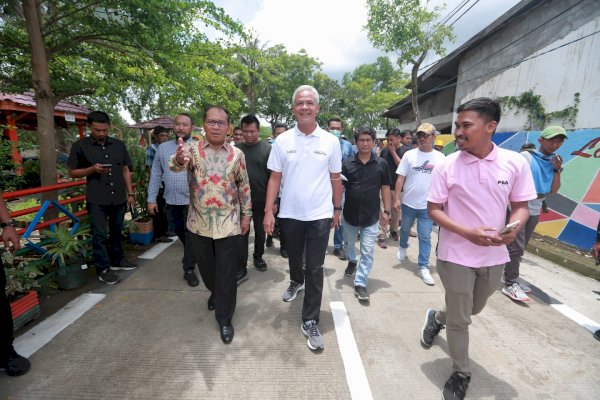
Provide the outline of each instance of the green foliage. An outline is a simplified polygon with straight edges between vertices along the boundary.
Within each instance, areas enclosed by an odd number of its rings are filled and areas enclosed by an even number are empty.
[[[71,264],[77,260],[82,258],[86,259],[89,245],[88,240],[91,236],[91,230],[89,224],[81,224],[74,234],[70,234],[71,228],[61,225],[57,225],[53,231],[44,229],[43,233],[50,241],[46,247],[47,250],[45,256],[49,258],[54,265],[66,265]]]
[[[139,136],[134,131],[129,131],[129,133],[125,135],[124,140],[131,159],[133,168],[132,173],[132,183],[134,188],[136,201],[134,211],[132,217],[143,216],[148,216],[147,203],[147,198],[149,179],[148,173],[145,165],[146,159],[146,150],[139,145]]]
[[[41,268],[43,263],[42,260],[13,255],[12,252],[4,251],[1,256],[5,268],[6,280],[5,292],[7,297],[11,300],[18,294],[23,293],[40,286],[37,281],[37,277],[43,275]]]
[[[0,187],[2,191],[13,191],[24,187],[26,182],[23,176],[17,175],[16,172],[17,167],[11,157],[12,147],[13,149],[13,143],[7,139],[0,139]]]
[[[11,201],[6,204],[11,212],[22,210],[24,209],[36,207],[40,205],[39,199],[33,198],[22,199],[24,200],[15,201]],[[30,222],[34,217],[35,213],[31,214],[25,215],[18,217],[16,217],[15,220],[20,221]]]
[[[394,68],[388,57],[379,57],[375,63],[358,66],[352,73],[345,74],[343,78],[343,95],[340,115],[348,115],[347,122],[348,127],[352,130],[363,125],[368,125],[374,128],[382,128],[386,126],[386,121],[381,116],[384,110],[391,104],[406,96],[408,91],[405,87],[409,80],[404,72]]]
[[[114,115],[122,108],[129,108],[134,118],[138,119],[156,112],[171,113],[176,110],[198,108],[210,102],[220,103],[234,109],[238,106],[234,99],[241,99],[240,91],[226,78],[232,61],[219,42],[211,43],[198,27],[203,25],[222,33],[228,37],[243,32],[241,26],[208,0],[40,0],[0,1],[0,80],[3,84],[2,91],[19,93],[34,88],[42,115],[38,115],[42,166],[42,182],[49,184],[55,180],[55,163],[50,154],[55,147],[53,120],[52,108],[61,99],[70,98]]]
[[[420,114],[418,104],[418,70],[430,50],[442,58],[445,54],[444,42],[447,38],[453,41],[455,37],[452,28],[436,21],[440,18],[440,12],[446,6],[436,6],[432,9],[428,9],[428,0],[424,4],[419,0],[367,0],[368,16],[366,27],[369,39],[376,47],[388,52],[395,52],[398,56],[398,65],[402,70],[407,64],[412,66],[411,82],[412,96],[412,103],[416,121],[420,124]]]
[[[580,101],[580,92],[574,93],[574,105],[558,111],[547,113],[542,101],[541,95],[535,94],[531,89],[522,93],[518,96],[507,96],[497,99],[509,109],[515,109],[516,115],[521,111],[526,112],[528,120],[525,128],[528,130],[542,129],[553,120],[560,119],[563,124],[567,123],[574,127],[579,109],[578,108]]]
[[[368,10],[368,17],[366,27],[370,41],[377,47],[387,52],[396,52],[399,57],[398,62],[400,66],[417,63],[424,53],[432,50],[440,56],[446,55],[443,45],[444,39],[454,39],[452,28],[435,22],[444,8],[443,6],[436,6],[431,10],[427,9],[428,0],[424,4],[419,0],[367,0]]]

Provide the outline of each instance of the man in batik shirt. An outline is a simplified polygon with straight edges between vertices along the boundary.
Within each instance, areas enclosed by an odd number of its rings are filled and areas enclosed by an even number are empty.
[[[237,293],[237,284],[236,277],[240,235],[248,232],[252,213],[251,209],[250,188],[244,155],[241,150],[226,142],[226,137],[230,123],[230,117],[227,110],[219,106],[208,106],[204,116],[205,141],[184,143],[181,139],[172,160],[172,170],[177,171],[187,170],[190,189],[190,204],[187,222],[188,234],[187,239],[193,248],[203,282],[211,293],[208,302],[209,311],[215,309],[215,317],[220,327],[221,340],[226,344],[232,341],[234,334],[232,319],[235,310]]]

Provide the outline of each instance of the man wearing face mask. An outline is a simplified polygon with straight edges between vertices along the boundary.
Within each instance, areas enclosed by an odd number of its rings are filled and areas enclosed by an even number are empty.
[[[191,247],[186,245],[186,237],[187,229],[186,225],[189,202],[189,187],[186,172],[180,173],[172,172],[169,167],[169,159],[175,154],[177,147],[177,139],[181,138],[186,142],[192,141],[191,135],[193,124],[192,117],[186,113],[180,113],[175,117],[174,130],[176,138],[161,144],[158,148],[153,162],[148,190],[148,212],[153,215],[158,211],[157,196],[162,182],[164,182],[164,196],[167,212],[173,222],[175,233],[184,246],[184,255],[182,261],[184,273],[184,278],[191,287],[198,286],[199,280],[195,272],[195,260]]]
[[[340,118],[330,118],[327,123],[327,130],[332,134],[339,139],[342,156],[342,164],[345,160],[354,156],[355,152],[351,143],[342,137],[343,124]],[[347,260],[344,249],[343,232],[343,225],[341,225],[335,229],[334,236],[334,250],[333,254],[343,261]],[[344,193],[342,193],[342,209],[344,204]]]

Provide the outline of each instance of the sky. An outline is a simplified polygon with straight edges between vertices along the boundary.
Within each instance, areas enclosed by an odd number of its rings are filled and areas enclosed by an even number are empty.
[[[261,43],[270,46],[281,43],[291,52],[297,52],[303,48],[311,56],[318,59],[322,64],[322,71],[332,78],[340,80],[345,72],[352,72],[358,65],[376,62],[377,57],[385,54],[370,44],[364,27],[367,21],[366,0],[213,0],[215,4],[224,9],[227,14],[255,32]],[[453,44],[448,43],[445,49],[449,52],[465,42],[515,5],[520,0],[470,0],[451,21],[475,4],[454,26],[457,39]],[[430,4],[434,5],[446,3],[447,8],[440,13],[443,18],[464,0],[430,0]],[[437,59],[429,56],[424,65]],[[390,58],[395,59],[394,54],[389,54]]]

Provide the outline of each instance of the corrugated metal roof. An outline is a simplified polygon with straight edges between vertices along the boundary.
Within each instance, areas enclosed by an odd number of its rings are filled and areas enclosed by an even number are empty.
[[[0,91],[0,103],[6,101],[14,103],[23,106],[31,107],[35,108],[36,104],[35,100],[35,96],[33,92],[27,92],[20,94],[15,94],[1,93]],[[84,106],[71,102],[63,100],[56,105],[55,110],[56,111],[66,112],[76,114],[82,114],[86,115],[93,110],[91,110]],[[7,108],[0,104],[0,109],[5,109]]]
[[[174,118],[169,116],[161,116],[151,120],[145,121],[132,125],[127,125],[128,128],[148,129],[152,129],[159,125],[169,129],[172,129],[174,125]]]

